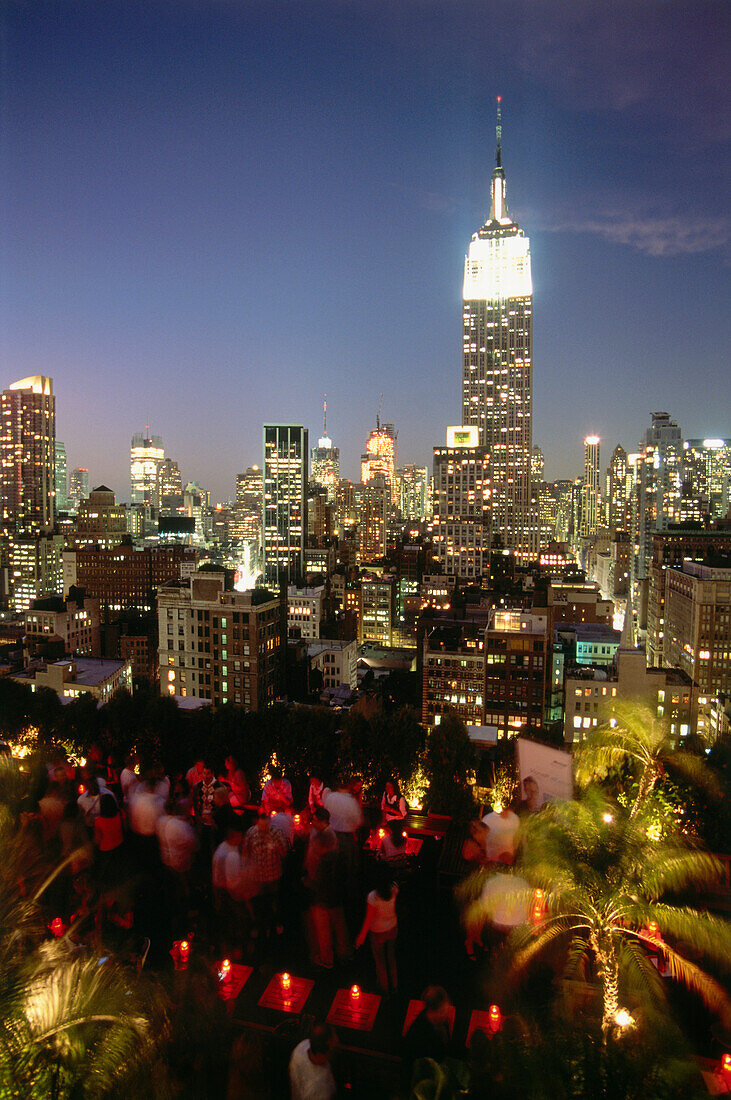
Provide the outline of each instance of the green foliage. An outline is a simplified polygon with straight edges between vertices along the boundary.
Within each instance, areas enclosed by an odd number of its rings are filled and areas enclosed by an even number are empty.
[[[635,803],[628,813],[609,804],[598,789],[592,787],[581,800],[550,804],[526,821],[518,874],[544,893],[549,912],[538,926],[523,925],[512,936],[513,965],[516,974],[545,951],[572,947],[563,961],[583,959],[585,973],[598,975],[602,992],[605,1033],[610,1031],[618,1006],[639,1004],[644,1012],[664,1002],[664,991],[648,958],[650,950],[658,950],[674,976],[698,994],[708,1006],[731,1022],[731,1003],[720,982],[682,953],[682,945],[689,945],[694,955],[723,976],[731,966],[731,930],[726,922],[671,901],[690,887],[705,887],[717,880],[722,870],[718,861],[669,830],[655,843],[648,843],[652,806]],[[648,922],[655,921],[664,939],[656,943],[647,938]],[[479,923],[482,901],[476,901],[467,918]]]
[[[82,952],[65,938],[48,940],[41,907],[42,889],[36,897],[22,897],[17,884],[23,879],[28,882],[28,846],[14,832],[12,816],[0,806],[0,845],[3,855],[0,876],[0,1097],[50,1096],[63,1100],[77,1097],[148,1096],[152,1085],[155,1096],[169,1096],[162,1057],[168,1024],[166,1001],[160,992],[117,964],[101,965],[93,953]]]
[[[424,756],[424,770],[430,784],[426,796],[426,805],[430,812],[448,814],[457,819],[467,820],[475,814],[475,803],[469,781],[473,780],[476,761],[476,751],[469,739],[465,725],[456,713],[448,713],[443,716],[440,724],[435,726],[428,739]]]

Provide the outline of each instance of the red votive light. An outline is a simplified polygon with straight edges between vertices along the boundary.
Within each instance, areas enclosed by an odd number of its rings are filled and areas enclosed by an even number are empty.
[[[79,784],[77,790],[79,795],[83,794],[84,792],[84,784]]]
[[[385,829],[381,828],[379,828],[378,833],[379,838],[381,839],[385,838],[386,834],[386,833]]]
[[[488,1014],[490,1030],[494,1033],[497,1032],[501,1029],[502,1019],[500,1010],[498,1005],[494,1004],[489,1006]]]
[[[50,924],[50,930],[55,938],[61,938],[64,933],[64,923],[62,917],[54,917]]]
[[[724,1073],[731,1077],[731,1054],[728,1053],[724,1053],[721,1058],[721,1066]]]
[[[647,932],[649,936],[653,938],[657,938],[659,933],[659,927],[657,921],[650,921],[647,926]]]
[[[281,976],[281,984],[283,989],[289,990],[291,986],[291,977],[289,973],[285,972]]]
[[[293,818],[294,825],[296,826],[300,824],[301,819],[299,814],[295,814]]]
[[[356,999],[360,997],[361,992],[360,987],[355,983],[351,988],[350,992],[351,998]]]
[[[190,943],[186,940],[182,940],[179,944],[179,954],[182,961],[187,962],[189,957],[190,949]]]
[[[231,967],[231,963],[229,959],[224,959],[221,963],[220,968],[220,972],[221,980],[223,981],[227,980],[230,976]]]

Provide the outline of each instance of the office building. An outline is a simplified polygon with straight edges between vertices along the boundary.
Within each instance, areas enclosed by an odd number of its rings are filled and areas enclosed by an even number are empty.
[[[365,563],[382,560],[386,553],[386,542],[388,515],[390,510],[391,496],[390,487],[384,475],[380,472],[373,474],[369,482],[362,486],[359,514],[359,560]]]
[[[324,689],[333,691],[344,686],[354,691],[357,686],[357,641],[321,639],[307,643],[307,651],[311,669],[317,669],[322,673]]]
[[[412,464],[407,464],[397,470],[397,480],[399,488],[399,505],[403,521],[419,522],[427,517],[429,474],[427,467],[423,467]]]
[[[305,551],[307,530],[308,432],[301,424],[265,424],[263,431],[264,458],[263,467],[263,559],[265,583],[273,589],[279,589],[281,577],[283,584],[297,583],[304,577]]]
[[[288,586],[287,635],[289,639],[300,639],[314,640],[320,638],[320,625],[324,616],[325,589],[324,585],[313,587],[306,587]]]
[[[206,700],[216,705],[232,702],[251,711],[263,710],[279,696],[281,687],[281,642],[280,603],[264,589],[252,589],[245,592],[234,591],[224,572],[200,571],[181,581],[161,587],[158,592],[159,656],[160,690],[169,694]]]
[[[55,445],[55,514],[67,511],[69,506],[68,493],[68,476],[66,446],[63,442],[56,440]]]
[[[584,668],[566,676],[564,681],[565,699],[564,738],[567,743],[583,742],[599,725],[617,721],[623,714],[622,708],[646,708],[661,722],[668,736],[676,746],[680,740],[696,730],[697,692],[692,680],[684,670],[669,668],[647,668],[643,650],[619,647],[613,668]]]
[[[112,548],[123,541],[127,534],[127,519],[125,506],[115,502],[115,494],[106,486],[102,485],[93,490],[86,499],[80,501],[77,509],[75,543],[77,548],[96,546],[103,548]]]
[[[72,586],[83,588],[88,596],[98,599],[105,616],[132,608],[143,613],[154,610],[157,590],[161,586],[188,574],[194,569],[198,553],[195,549],[177,545],[156,546],[137,550],[128,542],[109,549],[89,548],[63,552],[63,591],[68,592]]]
[[[7,539],[10,587],[10,605],[16,613],[27,611],[35,599],[62,593],[62,555],[64,551],[64,539],[62,535],[41,534],[19,535],[11,533]]]
[[[98,600],[87,597],[80,591],[73,591],[66,600],[59,596],[34,600],[24,616],[27,652],[30,657],[43,654],[48,646],[56,644],[61,647],[64,653],[71,656],[100,656],[100,609]]]
[[[652,537],[655,532],[666,530],[669,523],[678,521],[681,496],[683,449],[680,427],[666,412],[654,412],[652,416],[652,422],[643,439],[640,450],[637,514],[638,518],[638,547],[637,580],[648,578],[652,549]]]
[[[392,644],[396,606],[397,583],[394,574],[374,575],[365,574],[360,580],[360,611],[359,642],[370,641],[389,648]]]
[[[685,560],[705,563],[731,555],[731,525],[720,528],[708,526],[704,528],[692,527],[688,528],[674,527],[667,531],[653,536],[648,595],[646,648],[648,665],[659,668],[664,662],[665,612],[666,583],[668,571],[672,569],[682,569]]]
[[[724,517],[728,514],[731,503],[731,441],[718,438],[684,440],[683,447],[681,522],[696,519]]]
[[[628,458],[627,453],[621,445],[617,445],[613,450],[607,475],[606,524],[611,531],[630,531],[630,505],[631,483],[628,477]]]
[[[59,698],[67,701],[86,694],[103,706],[118,690],[132,692],[132,669],[130,661],[101,659],[89,657],[78,657],[27,669],[11,677],[16,682],[29,685],[34,692],[44,688],[54,690]]]
[[[160,468],[165,458],[163,439],[158,436],[150,436],[148,427],[145,433],[136,433],[132,438],[130,451],[131,503],[148,506],[154,515],[159,509],[159,478]]]
[[[340,477],[339,448],[333,446],[332,441],[327,432],[327,404],[326,399],[323,404],[323,435],[318,439],[317,446],[311,451],[311,479],[313,483],[326,491],[328,501],[331,505],[335,504],[337,489]]]
[[[69,478],[69,503],[75,511],[80,501],[88,497],[90,489],[90,480],[89,469],[84,467],[76,467],[71,472]]]
[[[462,423],[478,428],[478,444],[488,449],[490,469],[493,542],[514,551],[520,560],[534,560],[538,551],[537,519],[533,514],[531,491],[532,429],[532,287],[529,240],[507,212],[505,172],[502,163],[500,103],[498,99],[497,151],[491,186],[491,207],[488,219],[473,236],[465,261],[463,291],[463,338]]]
[[[378,475],[383,475],[389,494],[389,503],[398,504],[398,490],[396,476],[396,458],[397,434],[393,424],[381,424],[378,415],[376,427],[370,434],[366,443],[366,449],[361,458],[361,480],[364,485],[371,481]]]
[[[55,513],[55,401],[51,379],[40,375],[25,378],[9,386],[0,396],[0,535],[12,533],[22,536],[37,535],[52,529]]]
[[[478,444],[478,428],[473,426],[447,428],[447,446],[433,449],[433,473],[434,479],[432,529],[435,556],[448,576],[476,580],[488,571],[492,524],[492,507],[489,448]]]
[[[703,563],[685,560],[680,567],[667,568],[665,582],[665,622],[663,644],[663,664],[683,669],[698,687],[698,734],[706,738],[711,737],[711,709],[719,694],[731,692],[731,556],[713,558]]]
[[[586,539],[595,536],[597,531],[599,520],[600,490],[599,484],[600,454],[600,440],[598,436],[587,436],[584,441],[584,480],[582,496],[582,505],[581,536]]]

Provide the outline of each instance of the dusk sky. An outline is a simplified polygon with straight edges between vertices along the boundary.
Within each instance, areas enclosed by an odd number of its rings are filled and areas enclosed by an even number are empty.
[[[530,238],[534,289],[534,442],[543,447],[549,479],[581,473],[585,434],[601,435],[603,466],[617,441],[633,451],[655,410],[668,410],[687,437],[731,436],[731,371],[729,367],[729,2],[504,2],[460,0],[290,0],[3,2],[0,11],[0,389],[28,374],[45,373],[55,380],[58,437],[67,444],[69,468],[80,465],[128,499],[130,436],[149,425],[188,480],[196,479],[219,500],[232,497],[236,472],[261,459],[261,428],[265,419],[307,424],[312,444],[321,431],[323,392],[327,392],[329,434],[341,450],[342,476],[359,477],[358,460],[383,395],[382,418],[398,428],[398,461],[431,465],[431,451],[461,414],[461,285],[468,240],[488,214],[496,93],[503,96],[503,153],[510,210]]]

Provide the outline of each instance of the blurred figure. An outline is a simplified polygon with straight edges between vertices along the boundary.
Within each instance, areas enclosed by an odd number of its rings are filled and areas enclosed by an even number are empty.
[[[469,836],[465,839],[462,849],[462,858],[467,862],[483,866],[489,862],[487,851],[488,828],[482,820],[474,820],[469,822]]]
[[[516,854],[520,820],[508,805],[484,816],[482,820],[488,829],[486,844],[487,859],[491,862],[498,862],[510,865],[514,860]]]
[[[244,855],[252,862],[258,884],[255,909],[259,931],[270,937],[274,928],[278,934],[284,931],[278,922],[279,914],[279,889],[283,868],[283,861],[287,851],[286,842],[281,834],[271,829],[269,817],[262,808],[259,813],[256,824],[247,831],[244,843]]]
[[[336,1041],[335,1034],[329,1023],[316,1023],[312,1026],[309,1039],[305,1039],[295,1047],[290,1058],[289,1071],[292,1100],[331,1100],[336,1094],[336,1083],[330,1064],[331,1057]]]
[[[311,815],[319,807],[323,807],[325,798],[330,792],[322,780],[315,771],[310,772],[308,794],[308,804]]]
[[[410,864],[407,852],[407,837],[400,820],[393,820],[388,823],[385,834],[380,843],[377,858],[388,865],[392,873],[409,868]]]
[[[101,797],[99,784],[97,780],[94,776],[90,776],[86,781],[84,785],[84,789],[77,799],[77,804],[82,815],[84,823],[89,830],[93,831],[95,818],[99,815],[100,809],[100,801]]]
[[[128,806],[132,795],[139,782],[138,768],[139,758],[137,754],[133,752],[128,755],[126,763],[124,768],[120,774],[120,785],[125,807]]]
[[[283,776],[282,769],[277,766],[270,768],[270,777],[263,787],[261,804],[266,812],[286,810],[291,807],[293,803],[291,785]]]
[[[413,1022],[405,1036],[405,1050],[409,1059],[430,1058],[437,1062],[442,1062],[452,1049],[451,1028],[451,1002],[445,990],[439,986],[428,986],[421,995],[425,1007]]]
[[[407,811],[406,801],[401,794],[397,783],[393,780],[388,780],[385,785],[385,789],[381,801],[381,807],[384,817],[387,822],[393,820],[400,820],[406,817]]]
[[[230,789],[230,805],[235,813],[242,814],[250,800],[250,789],[244,772],[239,766],[234,756],[230,754],[225,759],[225,772],[220,778]]]
[[[200,782],[203,780],[203,775],[205,768],[205,759],[201,756],[196,758],[192,766],[186,774],[185,778],[191,790]]]
[[[376,886],[367,896],[367,908],[363,924],[356,941],[356,947],[361,947],[369,934],[376,970],[378,985],[384,995],[397,992],[397,971],[395,955],[395,942],[397,937],[398,925],[396,910],[396,899],[398,895],[398,885],[393,881],[389,868],[382,865],[377,868]]]

